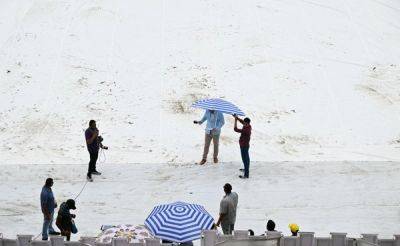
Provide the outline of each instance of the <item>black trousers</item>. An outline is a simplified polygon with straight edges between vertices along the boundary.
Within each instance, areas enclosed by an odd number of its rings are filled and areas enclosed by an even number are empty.
[[[98,151],[89,151],[90,156],[90,160],[88,170],[87,176],[90,177],[91,177],[91,173],[95,171],[96,171],[96,164],[98,157]]]

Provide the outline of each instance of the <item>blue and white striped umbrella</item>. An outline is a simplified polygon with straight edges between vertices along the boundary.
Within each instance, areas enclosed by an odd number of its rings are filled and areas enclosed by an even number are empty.
[[[200,238],[202,230],[207,230],[211,229],[214,222],[214,220],[210,214],[200,205],[181,202],[175,202],[175,203],[160,205],[156,206],[145,221],[145,224],[155,237],[174,242],[186,242],[198,239]]]
[[[211,99],[206,99],[200,100],[196,102],[192,105],[192,107],[204,109],[209,110],[214,110],[219,111],[223,113],[230,114],[235,114],[239,116],[244,116],[245,114],[236,106],[230,102],[217,98],[213,98]]]

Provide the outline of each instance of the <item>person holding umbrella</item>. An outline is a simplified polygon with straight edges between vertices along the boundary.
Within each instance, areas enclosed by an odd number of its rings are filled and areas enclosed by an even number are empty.
[[[203,157],[199,164],[202,165],[206,163],[207,156],[211,140],[213,140],[214,148],[214,163],[218,163],[218,149],[220,132],[222,127],[225,123],[223,113],[233,115],[239,115],[244,116],[245,114],[236,106],[232,103],[223,99],[219,98],[211,98],[209,99],[203,99],[199,100],[192,104],[192,107],[206,110],[206,111],[203,117],[200,121],[194,121],[195,124],[201,124],[205,121],[207,121],[207,125],[205,131],[205,142],[204,146]]]
[[[244,171],[244,175],[239,175],[239,177],[244,179],[249,178],[249,168],[250,164],[249,149],[249,145],[251,134],[252,127],[251,127],[249,118],[240,119],[237,115],[234,114],[233,117],[235,118],[234,127],[234,131],[242,134],[240,136],[239,142],[241,153],[241,157],[244,165],[244,169],[239,170]],[[243,125],[242,129],[240,129],[236,126],[238,121]]]
[[[207,121],[207,124],[205,130],[205,140],[203,154],[202,159],[199,164],[202,165],[206,163],[208,153],[211,142],[212,139],[213,141],[214,150],[213,157],[214,163],[218,163],[219,140],[220,135],[222,126],[225,124],[223,113],[215,110],[209,110],[207,109],[203,117],[200,121],[194,121],[194,124],[199,124],[200,126],[203,122]]]

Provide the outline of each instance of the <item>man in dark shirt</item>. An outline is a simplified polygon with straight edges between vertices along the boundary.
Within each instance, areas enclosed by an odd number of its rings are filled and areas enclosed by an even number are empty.
[[[101,175],[101,173],[96,170],[96,163],[98,158],[99,148],[109,149],[108,148],[108,147],[102,145],[101,141],[102,142],[103,138],[99,135],[99,131],[96,126],[96,121],[94,120],[90,120],[89,123],[89,128],[85,131],[85,135],[87,147],[88,151],[90,155],[90,159],[87,176],[87,180],[90,182],[94,181],[93,180],[91,175]]]
[[[40,197],[41,205],[41,209],[44,216],[44,219],[42,231],[42,240],[48,240],[48,234],[53,235],[59,235],[60,233],[55,231],[52,225],[53,221],[54,211],[57,206],[57,204],[55,201],[54,195],[51,188],[53,185],[53,179],[51,178],[47,178],[45,184],[42,189]]]
[[[239,143],[241,151],[241,155],[244,166],[244,175],[239,175],[240,178],[249,178],[249,168],[250,164],[249,149],[249,144],[251,135],[251,131],[252,129],[250,123],[250,119],[246,118],[243,120],[234,115],[235,120],[234,127],[234,131],[240,133],[241,133],[239,141]],[[238,121],[243,125],[242,129],[240,129],[236,126]]]
[[[68,199],[67,201],[62,203],[59,210],[56,222],[56,224],[59,228],[62,236],[66,236],[67,241],[70,241],[71,233],[77,233],[77,229],[72,219],[76,217],[76,215],[70,213],[70,209],[76,210],[75,201],[72,199]]]

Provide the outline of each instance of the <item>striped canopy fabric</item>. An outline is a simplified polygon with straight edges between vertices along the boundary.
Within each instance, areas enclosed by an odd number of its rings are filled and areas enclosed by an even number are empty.
[[[200,238],[202,230],[207,230],[211,229],[214,222],[214,220],[210,214],[200,205],[181,202],[176,202],[174,203],[155,206],[145,221],[145,224],[154,236],[168,241],[181,243],[195,240]]]
[[[200,100],[196,102],[192,105],[192,107],[204,109],[220,111],[220,112],[228,114],[235,114],[239,116],[244,116],[245,114],[236,106],[230,102],[227,101],[222,99],[217,98],[213,98],[211,99],[206,99]]]

